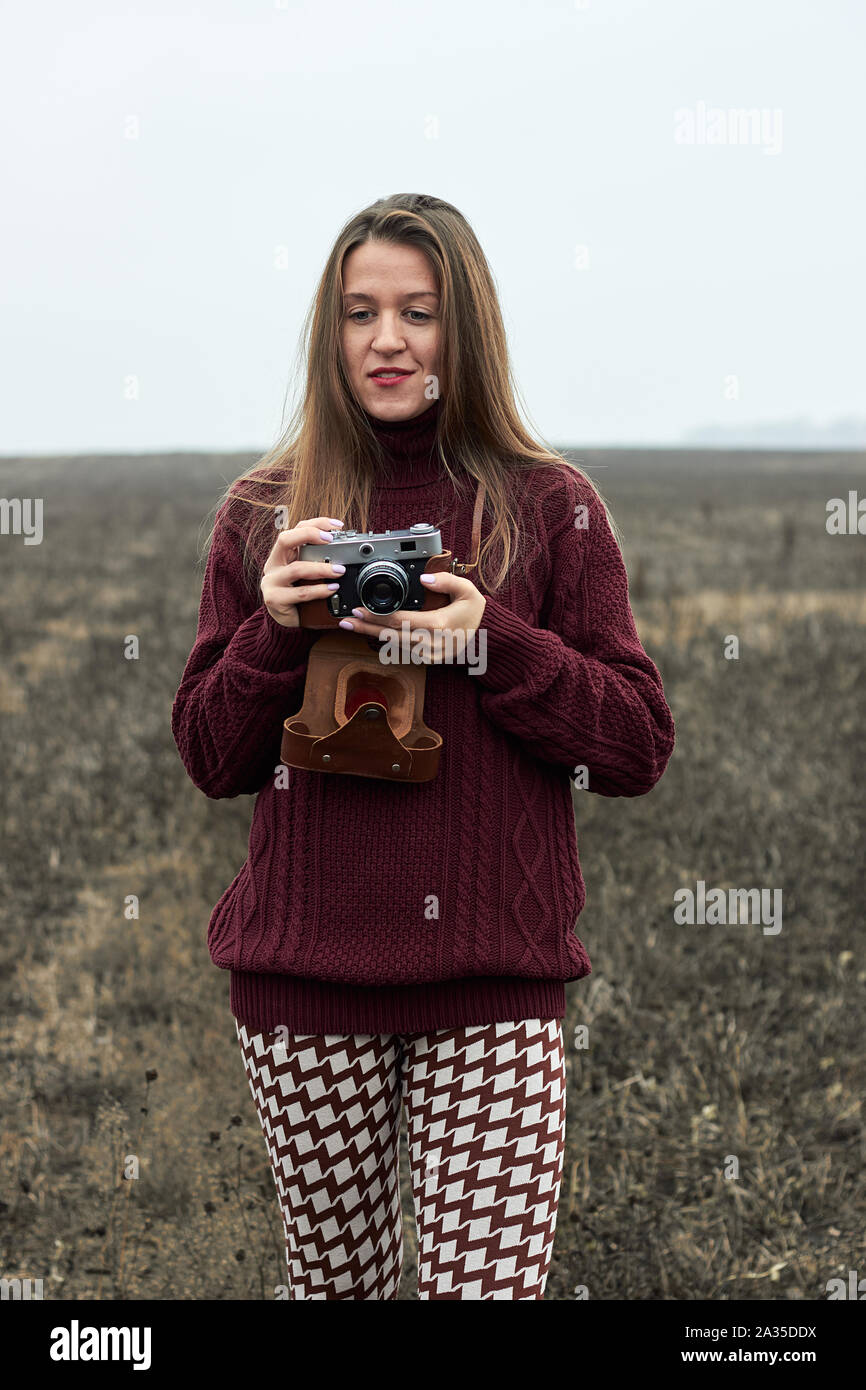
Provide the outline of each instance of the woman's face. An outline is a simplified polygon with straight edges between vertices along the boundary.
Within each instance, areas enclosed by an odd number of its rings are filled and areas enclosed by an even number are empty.
[[[343,261],[344,304],[341,337],[344,366],[361,407],[379,419],[390,421],[410,419],[427,409],[439,393],[440,300],[432,267],[424,253],[415,247],[373,241],[356,246]]]

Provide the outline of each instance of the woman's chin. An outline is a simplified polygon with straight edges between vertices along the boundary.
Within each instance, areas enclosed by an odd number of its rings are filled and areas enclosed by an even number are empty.
[[[369,414],[384,421],[395,421],[408,420],[420,414],[433,403],[422,395],[420,400],[416,397],[400,399],[395,397],[382,399],[387,393],[388,388],[384,388],[373,398],[368,397],[365,407]]]

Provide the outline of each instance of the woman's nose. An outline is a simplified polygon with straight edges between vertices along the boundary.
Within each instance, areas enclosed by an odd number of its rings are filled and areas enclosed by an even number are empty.
[[[386,315],[382,315],[377,332],[374,336],[373,346],[377,348],[388,347],[400,347],[404,345],[404,338],[397,318],[392,319]]]

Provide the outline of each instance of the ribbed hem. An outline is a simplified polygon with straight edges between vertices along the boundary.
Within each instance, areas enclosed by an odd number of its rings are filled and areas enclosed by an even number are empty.
[[[303,979],[286,975],[231,971],[230,1004],[232,1014],[252,1032],[271,1032],[282,1026],[293,1032],[317,1035],[328,1033],[409,1033],[530,1018],[563,1018],[566,1009],[564,981],[554,981],[480,977],[419,985],[370,988]]]
[[[286,627],[276,622],[263,603],[260,608],[239,626],[226,648],[226,655],[254,668],[276,673],[300,664],[307,655],[314,642],[323,634],[318,630],[296,627]]]
[[[483,687],[497,691],[505,691],[524,684],[538,671],[549,645],[551,634],[533,627],[494,598],[487,596],[479,630],[486,633],[486,670],[479,674],[473,673],[473,678]]]

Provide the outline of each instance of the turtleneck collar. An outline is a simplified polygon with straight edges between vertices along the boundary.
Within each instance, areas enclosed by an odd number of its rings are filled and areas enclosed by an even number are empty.
[[[365,411],[365,417],[382,446],[385,456],[377,486],[388,489],[429,485],[444,474],[436,449],[440,406],[438,397],[427,409],[411,419],[386,422]]]

